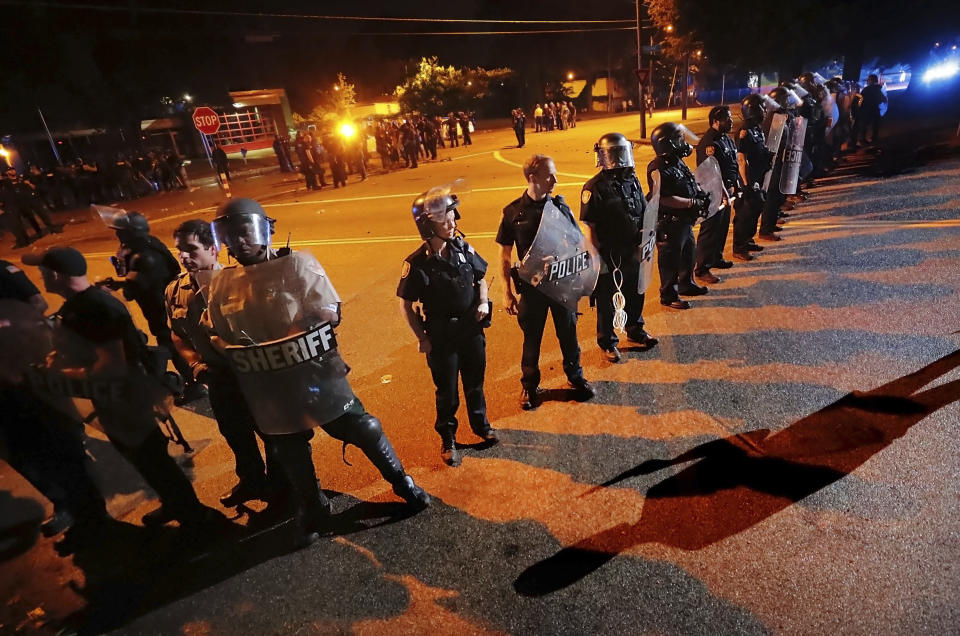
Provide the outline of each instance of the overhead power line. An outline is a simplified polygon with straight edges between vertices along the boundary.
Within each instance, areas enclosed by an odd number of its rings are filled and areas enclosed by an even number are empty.
[[[636,27],[608,27],[604,28],[568,29],[511,30],[501,31],[420,31],[398,32],[383,32],[371,31],[362,33],[364,36],[371,35],[404,36],[413,35],[461,36],[470,35],[520,35],[543,34],[574,33],[584,33],[618,31],[634,31]]]
[[[368,22],[439,23],[460,23],[537,25],[586,24],[635,24],[635,19],[584,20],[523,20],[501,19],[434,18],[354,16],[289,13],[235,11],[196,9],[184,9],[168,7],[132,6],[118,6],[95,4],[82,4],[25,0],[3,0],[0,5],[22,5],[34,8],[38,7],[88,11],[157,14],[189,15],[228,17],[273,18]]]

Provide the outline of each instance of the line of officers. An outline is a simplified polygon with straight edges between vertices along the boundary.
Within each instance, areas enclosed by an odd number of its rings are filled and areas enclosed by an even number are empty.
[[[223,206],[212,224],[198,219],[182,223],[173,234],[184,272],[164,284],[164,304],[179,370],[188,384],[206,386],[218,426],[234,455],[237,484],[220,498],[226,508],[259,499],[268,502],[267,513],[295,518],[306,543],[331,529],[331,505],[320,488],[309,448],[314,427],[360,449],[400,497],[416,510],[429,506],[430,498],[405,471],[378,419],[366,410],[345,379],[348,368],[337,353],[335,337],[315,347],[321,333],[329,335],[342,319],[340,299],[321,265],[309,253],[271,246],[275,223],[255,200],[236,198]],[[631,143],[622,135],[610,132],[594,146],[601,171],[583,186],[580,214],[585,236],[562,196],[553,194],[558,175],[552,158],[533,154],[522,167],[528,188],[505,208],[497,234],[506,313],[516,316],[523,335],[521,362],[521,408],[530,411],[541,404],[539,355],[547,314],[552,316],[573,398],[583,401],[596,395],[581,368],[576,306],[559,302],[516,274],[546,222],[545,208],[560,211],[548,218],[588,242],[600,262],[588,293],[597,307],[597,343],[610,362],[620,362],[618,330],[641,351],[658,343],[644,328],[644,263],[653,257],[643,246],[647,201],[635,172]],[[220,513],[200,503],[190,483],[170,456],[159,423],[164,401],[146,389],[152,365],[145,361],[145,338],[137,331],[124,304],[87,278],[85,258],[74,248],[55,248],[23,258],[26,264],[39,266],[45,289],[66,299],[53,324],[87,347],[81,356],[56,345],[40,364],[46,373],[77,374],[88,379],[74,396],[90,399],[104,433],[158,494],[162,505],[142,519],[151,526],[176,520],[184,530],[206,536],[227,522]],[[483,387],[486,361],[484,329],[490,325],[492,308],[485,279],[487,263],[457,230],[461,199],[453,186],[426,192],[414,201],[411,213],[424,243],[404,261],[397,293],[404,313],[430,368],[436,391],[435,429],[440,436],[442,460],[454,467],[462,462],[457,446],[458,379],[462,384],[470,427],[486,446],[500,439],[487,418]],[[102,497],[87,475],[79,419],[58,409],[41,372],[3,377],[5,431],[11,463],[55,503],[55,515],[46,525],[50,534],[72,527],[65,540],[75,548],[101,539],[100,526],[107,519]],[[648,190],[658,183],[659,206],[656,227],[661,304],[678,310],[690,307],[680,296],[707,293],[693,278],[707,279],[711,268],[730,266],[721,256],[731,217],[715,214],[694,245],[692,228],[711,203],[682,159],[692,153],[684,127],[669,122],[655,128],[651,139],[657,158],[648,165]],[[734,252],[749,258],[762,202],[762,178],[771,165],[761,126],[766,106],[757,95],[740,104],[744,122],[735,145],[728,135],[733,122],[728,107],[711,110],[709,132],[699,141],[699,157],[717,156],[735,209]],[[16,266],[4,262],[4,326],[35,325],[17,312],[37,304],[37,291]],[[150,236],[143,217],[117,210],[109,226]],[[91,378],[123,379],[123,389],[93,394]],[[238,264],[222,269],[217,259],[222,246]],[[34,360],[10,347],[8,356]]]

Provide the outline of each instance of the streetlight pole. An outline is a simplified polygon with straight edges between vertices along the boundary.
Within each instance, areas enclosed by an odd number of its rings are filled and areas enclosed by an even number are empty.
[[[682,105],[682,120],[687,120],[688,96],[689,91],[688,87],[689,83],[689,73],[690,53],[689,48],[685,55],[684,68]]]
[[[640,12],[639,8],[640,0],[635,0],[636,18],[637,59],[638,89],[638,103],[641,120],[640,131],[641,138],[646,138],[646,109],[644,95],[644,85],[640,77],[642,69],[642,50],[641,35]]]

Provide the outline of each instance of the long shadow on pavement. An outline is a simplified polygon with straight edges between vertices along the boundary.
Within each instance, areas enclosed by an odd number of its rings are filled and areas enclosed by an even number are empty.
[[[633,525],[621,524],[587,538],[526,569],[513,583],[517,592],[526,596],[541,596],[565,588],[597,570],[622,551],[642,543],[659,543],[687,550],[697,550],[741,532],[840,479],[905,434],[914,425],[936,411],[960,399],[960,378],[918,393],[921,388],[960,366],[960,351],[956,351],[915,372],[867,392],[853,392],[771,436],[763,429],[702,444],[670,460],[648,460],[612,478],[598,488],[609,487],[629,477],[651,473],[673,465],[693,461],[697,462],[648,490],[640,521]]]
[[[292,518],[267,518],[268,513],[264,513],[244,527],[228,524],[201,538],[191,538],[175,528],[149,529],[118,521],[110,521],[104,526],[96,543],[76,550],[73,554],[74,564],[84,572],[84,585],[69,583],[75,592],[87,600],[86,606],[64,620],[60,627],[71,629],[83,634],[95,634],[117,628],[144,614],[178,599],[189,596],[300,547],[297,525]],[[406,519],[410,516],[402,504],[365,502],[346,497],[353,504],[333,517],[332,535],[343,536]],[[328,492],[331,497],[337,497],[342,493]]]

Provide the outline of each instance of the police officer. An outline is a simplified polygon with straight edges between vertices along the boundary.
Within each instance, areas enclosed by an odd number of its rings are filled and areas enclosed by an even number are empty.
[[[694,256],[694,240],[692,228],[698,216],[705,216],[709,207],[710,196],[699,188],[693,174],[682,160],[694,151],[686,141],[684,127],[672,122],[665,122],[654,129],[651,135],[651,144],[657,156],[648,166],[648,185],[652,189],[652,172],[657,169],[660,174],[660,198],[657,229],[658,268],[661,280],[660,301],[662,305],[675,309],[689,309],[689,303],[679,298],[679,294],[693,296],[706,294],[708,289],[693,282]]]
[[[283,281],[284,290],[267,287],[279,295],[271,298],[234,298],[236,290],[225,290],[223,296],[213,285],[204,322],[216,335],[221,346],[236,345],[237,338],[250,339],[246,334],[236,333],[234,316],[255,315],[253,304],[261,301],[259,309],[276,307],[270,302],[281,299],[284,292],[304,297],[290,299],[295,305],[312,299],[331,300],[315,315],[297,315],[298,325],[308,323],[309,328],[324,322],[333,328],[340,323],[340,300],[321,266],[309,253],[292,251],[288,248],[273,250],[270,245],[273,223],[260,204],[251,199],[237,198],[222,206],[213,224],[214,236],[228,246],[230,253],[245,270],[278,259],[292,259],[286,263],[294,273]],[[310,448],[313,429],[303,427],[304,421],[309,423],[312,404],[308,401],[297,415],[298,422],[276,422],[281,426],[294,428],[295,432],[271,435],[278,462],[295,493],[301,526],[308,539],[327,528],[331,510],[330,503],[319,487]],[[431,498],[405,472],[378,419],[367,412],[353,392],[342,414],[319,426],[328,434],[344,443],[357,446],[393,487],[393,491],[418,510],[428,506]],[[245,389],[251,408],[255,410],[252,393]],[[298,400],[310,392],[310,386],[305,393],[296,393]],[[278,316],[277,320],[283,322],[287,318]],[[322,401],[325,397],[319,394],[316,399]]]
[[[639,246],[641,240],[646,201],[636,174],[631,142],[621,133],[607,133],[594,146],[597,164],[602,170],[583,185],[581,196],[580,220],[586,225],[589,238],[600,253],[603,265],[594,294],[597,310],[597,343],[609,361],[616,363],[622,359],[617,346],[619,341],[614,329],[614,295],[619,291],[625,299],[626,322],[624,330],[629,341],[639,344],[642,349],[649,349],[659,342],[645,331],[642,314],[645,294],[638,292],[640,271]]]
[[[204,397],[206,393],[203,385],[195,381],[189,365],[174,345],[166,311],[164,292],[168,284],[180,274],[180,265],[161,241],[150,234],[148,221],[142,214],[132,211],[125,214],[116,214],[108,221],[108,226],[114,229],[121,245],[114,263],[117,274],[124,277],[123,281],[108,282],[107,286],[122,289],[124,297],[137,303],[146,319],[149,331],[154,335],[158,344],[168,352],[175,368],[185,383],[182,394],[176,399],[180,404]]]
[[[773,155],[766,147],[764,133],[761,127],[765,112],[764,102],[760,95],[753,94],[744,98],[741,103],[741,114],[744,122],[737,134],[737,159],[740,179],[743,185],[743,191],[737,202],[733,224],[733,258],[743,261],[752,261],[754,257],[751,252],[763,251],[763,247],[756,244],[753,238],[757,231],[757,224],[764,206],[765,194],[762,187],[765,175],[771,166]]]
[[[783,205],[786,201],[786,197],[780,191],[779,185],[783,168],[783,155],[789,134],[784,133],[779,146],[775,154],[769,186],[765,194],[765,199],[760,221],[759,238],[766,241],[776,242],[783,239],[776,233],[782,229],[777,223]],[[786,126],[789,126],[789,121],[792,116],[789,106],[789,94],[786,88],[779,86],[771,91],[770,96],[779,108],[767,110],[762,126],[764,135],[769,135],[774,114],[781,113],[788,115]]]
[[[200,503],[190,482],[167,452],[167,442],[155,419],[153,398],[159,395],[152,390],[160,385],[147,377],[144,365],[144,344],[124,304],[107,292],[90,284],[86,276],[87,266],[85,259],[76,249],[64,247],[22,257],[25,264],[38,265],[47,291],[62,296],[65,301],[57,313],[60,325],[72,339],[59,343],[51,370],[83,368],[85,379],[92,381],[98,377],[121,383],[122,389],[89,396],[105,433],[116,448],[138,471],[161,499],[161,507],[143,516],[144,524],[160,524],[176,519],[185,530],[199,530],[225,521],[222,515]]]
[[[37,288],[16,265],[0,259],[0,356],[3,368],[0,375],[0,439],[4,442],[8,462],[54,505],[54,514],[40,526],[44,536],[55,536],[70,528],[69,543],[93,536],[101,523],[107,518],[104,500],[89,474],[80,419],[75,412],[68,414],[41,399],[27,383],[23,382],[22,372],[27,364],[40,361],[47,352],[43,347],[46,325],[42,314],[48,306]],[[57,547],[62,552],[66,545],[61,544]]]
[[[719,164],[721,175],[731,201],[736,200],[741,190],[741,185],[739,181],[736,145],[729,135],[733,125],[732,115],[728,106],[722,105],[711,109],[708,115],[709,128],[700,140],[696,148],[698,166],[711,156],[715,157]],[[723,254],[731,218],[730,204],[725,204],[715,214],[702,222],[697,239],[695,277],[702,282],[710,284],[719,283],[720,279],[711,272],[710,268],[725,269],[732,267],[733,263],[724,259]]]
[[[562,354],[564,372],[580,400],[591,399],[595,394],[594,389],[583,376],[576,330],[577,313],[550,299],[538,290],[519,279],[514,268],[513,251],[515,245],[518,259],[522,260],[533,243],[539,229],[544,207],[557,182],[556,169],[553,160],[545,155],[535,154],[524,163],[523,172],[528,184],[526,191],[518,198],[505,207],[496,238],[501,247],[501,270],[504,282],[504,305],[508,314],[517,316],[523,335],[523,348],[521,362],[521,408],[525,410],[536,409],[540,403],[540,380],[539,355],[548,310],[552,317]],[[572,213],[562,197],[558,195],[550,199],[575,224]]]
[[[220,269],[217,246],[214,242],[209,222],[198,219],[183,222],[176,230],[173,235],[185,271],[167,286],[165,293],[167,314],[170,321],[174,345],[190,365],[192,379],[207,386],[209,391],[209,400],[220,431],[234,455],[238,483],[219,499],[225,507],[238,506],[253,499],[269,501],[274,493],[269,486],[264,460],[256,441],[258,429],[227,362],[209,340],[209,334],[200,322],[207,303],[203,295],[215,270]],[[261,435],[264,440],[269,465],[272,456],[269,438]]]
[[[436,419],[434,427],[442,439],[441,456],[449,466],[459,466],[460,459],[455,442],[457,426],[456,412],[459,406],[458,377],[462,380],[469,422],[474,433],[488,443],[499,440],[487,418],[483,386],[486,362],[484,327],[489,326],[491,308],[485,276],[488,263],[457,234],[457,221],[460,217],[458,195],[441,189],[425,192],[413,201],[413,217],[424,243],[404,261],[397,293],[400,298],[407,321],[419,342],[419,351],[425,354],[436,389]],[[421,303],[422,315],[414,307],[414,303]]]

